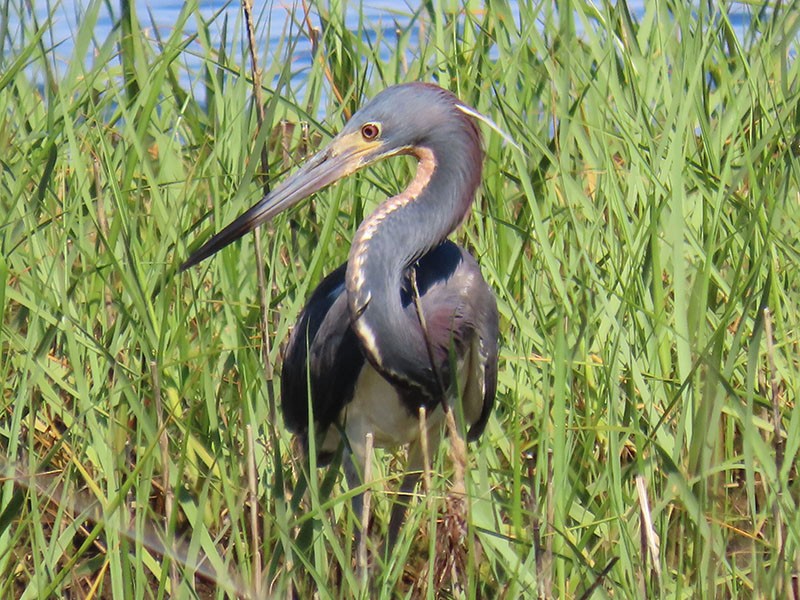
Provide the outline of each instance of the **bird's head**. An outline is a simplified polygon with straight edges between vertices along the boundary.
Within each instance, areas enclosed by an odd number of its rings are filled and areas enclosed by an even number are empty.
[[[356,112],[341,131],[326,147],[311,158],[296,172],[192,254],[181,267],[182,271],[209,257],[239,238],[315,192],[363,168],[388,157],[413,153],[420,147],[451,147],[453,151],[463,151],[452,147],[459,139],[477,156],[470,158],[480,170],[480,136],[474,118],[481,117],[474,110],[460,102],[455,95],[433,84],[409,83],[387,88]]]

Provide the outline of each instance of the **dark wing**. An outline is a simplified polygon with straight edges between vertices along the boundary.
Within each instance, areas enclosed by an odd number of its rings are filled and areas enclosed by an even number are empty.
[[[469,423],[468,439],[474,440],[482,433],[491,411],[496,394],[498,350],[498,314],[495,297],[482,275],[475,259],[464,249],[452,242],[446,241],[419,260],[415,268],[418,291],[429,337],[432,343],[437,369],[446,388],[451,387],[451,353],[461,359],[470,350],[479,351],[477,365],[483,373],[472,374],[482,380],[483,392],[479,415]],[[402,294],[403,304],[409,319],[417,320],[418,316],[410,291],[410,282],[406,281]],[[409,406],[414,413],[418,407]]]
[[[322,431],[336,420],[342,408],[352,400],[355,383],[365,362],[356,337],[350,325],[344,281],[346,265],[342,265],[324,279],[315,290],[304,308],[290,337],[283,364],[281,380],[281,407],[286,425],[289,430],[302,435],[307,433],[309,424],[308,407],[308,391],[311,390],[312,408],[317,427]]]

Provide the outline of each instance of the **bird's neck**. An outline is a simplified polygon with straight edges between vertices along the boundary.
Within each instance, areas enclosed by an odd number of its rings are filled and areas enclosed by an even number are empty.
[[[455,153],[427,148],[417,148],[412,152],[419,160],[416,175],[405,191],[388,199],[363,222],[357,231],[349,257],[346,279],[349,308],[353,326],[368,359],[377,370],[392,383],[412,393],[434,401],[441,396],[440,381],[429,360],[429,345],[415,310],[406,311],[402,305],[401,290],[408,269],[420,258],[442,243],[467,214],[480,179],[480,145],[477,145],[477,160],[468,161],[474,167],[471,172],[463,162],[454,161]]]

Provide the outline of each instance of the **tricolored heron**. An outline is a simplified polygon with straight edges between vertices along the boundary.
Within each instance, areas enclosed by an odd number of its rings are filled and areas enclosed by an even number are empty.
[[[193,266],[316,191],[379,160],[398,155],[413,155],[418,161],[417,173],[404,191],[386,200],[359,225],[347,261],[325,278],[312,294],[290,337],[283,364],[281,383],[281,406],[286,427],[307,439],[309,428],[309,391],[320,462],[333,455],[345,434],[350,460],[344,464],[349,484],[359,483],[353,463],[363,468],[366,433],[372,433],[377,448],[410,444],[406,476],[400,494],[410,494],[424,465],[418,416],[420,407],[427,408],[428,448],[435,448],[441,436],[444,402],[458,401],[471,440],[480,435],[488,419],[496,392],[498,317],[495,299],[471,254],[447,239],[468,213],[481,178],[483,156],[476,112],[450,93],[432,84],[410,83],[387,88],[354,114],[339,134],[299,170],[192,254],[181,269]],[[404,516],[393,510],[390,538],[394,537]]]

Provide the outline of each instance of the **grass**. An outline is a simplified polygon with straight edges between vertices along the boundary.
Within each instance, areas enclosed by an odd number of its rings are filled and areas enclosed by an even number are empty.
[[[69,57],[51,37],[52,20],[37,21],[19,2],[0,6],[0,345],[2,481],[0,485],[0,596],[141,598],[257,596],[339,597],[800,598],[800,409],[800,296],[798,11],[783,5],[659,2],[634,19],[626,2],[520,5],[517,19],[507,3],[429,3],[395,23],[397,41],[364,19],[348,30],[339,2],[312,6],[310,16],[287,23],[279,45],[259,50],[266,127],[258,128],[243,19],[209,18],[187,1],[170,29],[157,29],[132,4],[108,5],[96,0],[83,6]],[[175,272],[193,247],[241,212],[303,156],[329,137],[362,102],[389,84],[413,80],[436,81],[496,121],[523,147],[519,153],[487,129],[484,181],[470,218],[453,237],[471,249],[499,299],[502,339],[498,400],[484,437],[469,448],[467,537],[451,547],[447,448],[436,456],[430,494],[413,505],[396,551],[361,580],[352,563],[354,519],[336,470],[311,471],[304,494],[301,453],[273,411],[279,387],[263,359],[262,310],[252,236],[184,275]],[[412,165],[400,159],[344,181],[263,231],[269,365],[280,365],[281,347],[304,301],[321,277],[343,261],[359,220],[408,178]],[[392,454],[379,454],[374,465],[372,535],[381,541],[401,469]],[[102,7],[112,10],[113,30],[101,40],[94,29]],[[734,30],[730,6],[749,15],[743,31]],[[199,72],[187,67],[186,57],[199,58]],[[255,14],[257,36],[268,16]]]

